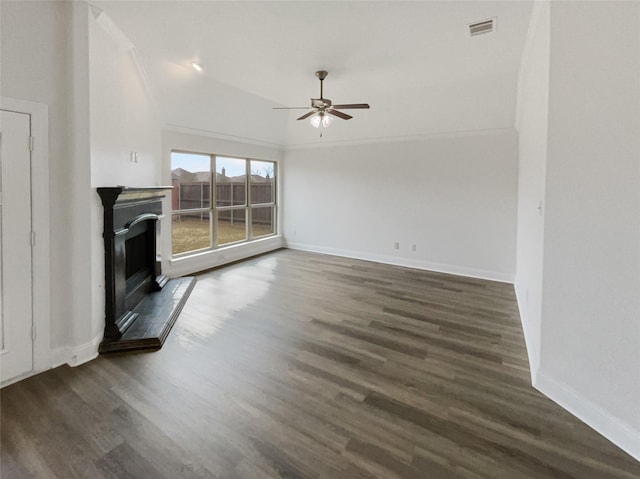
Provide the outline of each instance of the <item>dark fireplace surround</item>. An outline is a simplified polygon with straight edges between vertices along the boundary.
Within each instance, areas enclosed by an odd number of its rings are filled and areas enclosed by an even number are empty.
[[[119,186],[97,188],[104,208],[105,283],[105,323],[104,338],[99,348],[100,352],[140,349],[160,349],[195,284],[195,278],[179,278],[170,280],[162,274],[156,247],[159,234],[159,220],[162,216],[162,199],[172,187],[147,187],[135,188]]]

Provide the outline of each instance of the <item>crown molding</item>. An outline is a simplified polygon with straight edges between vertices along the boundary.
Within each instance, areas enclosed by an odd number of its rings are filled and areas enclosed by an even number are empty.
[[[369,138],[365,138],[349,140],[321,141],[310,143],[289,144],[283,145],[284,151],[329,147],[358,146],[362,145],[388,143],[403,143],[407,142],[431,140],[437,138],[450,138],[474,136],[482,136],[498,134],[509,132],[515,132],[514,127],[505,127],[501,128],[496,128],[472,130],[445,131],[431,132],[416,135],[396,136]]]
[[[230,141],[283,150],[287,147],[283,144],[234,135],[209,130],[173,124],[165,124],[164,129],[166,131],[194,135],[226,141]]]
[[[394,136],[384,137],[326,141],[317,141],[306,143],[289,144],[272,142],[218,132],[210,130],[165,123],[164,130],[174,132],[195,135],[227,141],[231,141],[288,151],[322,148],[355,146],[386,143],[400,143],[431,140],[438,138],[448,138],[495,135],[515,131],[514,127],[510,127],[470,130],[462,130],[429,132],[417,135]]]

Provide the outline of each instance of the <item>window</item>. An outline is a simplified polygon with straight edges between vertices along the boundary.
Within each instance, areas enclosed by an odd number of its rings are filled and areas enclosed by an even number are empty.
[[[243,242],[275,234],[276,201],[275,162],[181,152],[171,152],[171,163],[173,192],[172,197],[172,255],[184,255],[196,251],[213,249],[231,244]]]
[[[275,181],[274,174],[276,165],[272,162],[250,160],[250,198],[251,226],[252,236],[255,238],[268,235],[275,234],[274,220],[275,212]]]

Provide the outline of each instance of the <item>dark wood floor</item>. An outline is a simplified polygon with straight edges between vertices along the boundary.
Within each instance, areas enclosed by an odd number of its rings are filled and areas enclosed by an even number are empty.
[[[232,479],[499,478],[639,478],[640,464],[532,388],[512,286],[496,283],[327,256],[284,250],[203,274],[162,351],[102,357],[78,368],[60,367],[1,390],[1,478],[227,478]]]

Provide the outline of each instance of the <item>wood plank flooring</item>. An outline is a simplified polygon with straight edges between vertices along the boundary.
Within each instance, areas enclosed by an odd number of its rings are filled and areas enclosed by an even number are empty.
[[[289,250],[280,251],[199,275],[197,284],[163,349],[158,352],[104,356],[78,368],[61,367],[4,388],[1,392],[1,478],[77,478],[380,479],[640,478],[640,464],[532,388],[513,289],[510,285]]]

